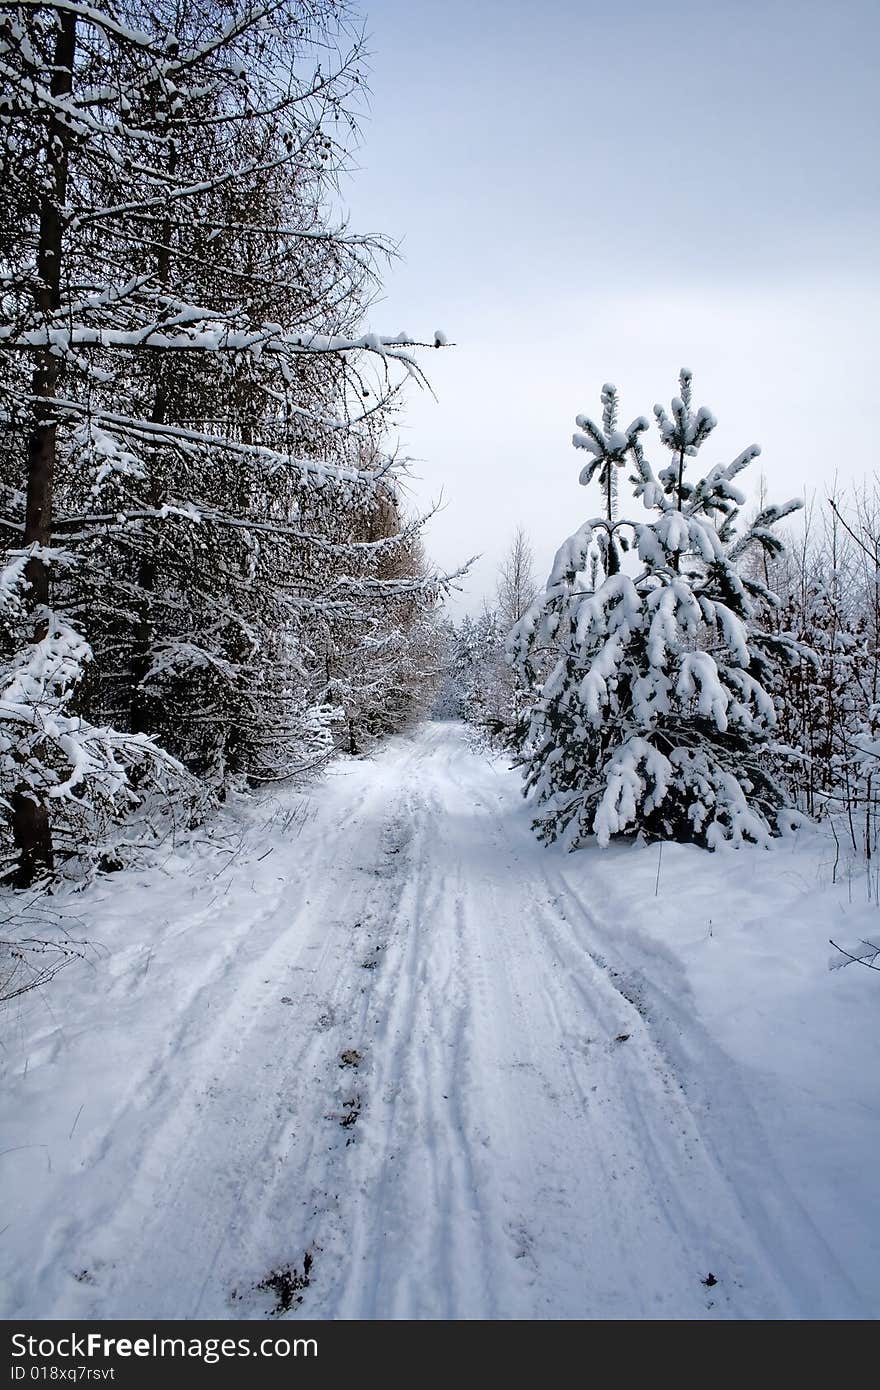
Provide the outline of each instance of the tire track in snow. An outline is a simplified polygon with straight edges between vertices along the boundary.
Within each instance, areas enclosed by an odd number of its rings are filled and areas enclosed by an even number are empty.
[[[591,1031],[606,1039],[605,1071],[613,1058],[615,1076],[602,1101],[599,1143],[594,1129],[583,1137],[583,1151],[595,1168],[596,1185],[604,1194],[607,1252],[613,1261],[616,1240],[618,1265],[637,1250],[639,1269],[630,1269],[631,1299],[638,1300],[638,1285],[649,1272],[639,1316],[652,1316],[651,1268],[653,1263],[659,1280],[669,1282],[669,1257],[662,1245],[691,1250],[678,1272],[685,1282],[690,1271],[720,1266],[730,1275],[709,1301],[693,1283],[675,1291],[673,1303],[679,1315],[690,1306],[692,1316],[792,1316],[796,1306],[779,1276],[778,1263],[768,1257],[760,1232],[766,1228],[749,1220],[722,1165],[703,1140],[700,1115],[692,1111],[664,1050],[658,1046],[640,1009],[585,950],[590,944],[572,932],[559,899],[570,900],[571,890],[559,868],[559,858],[525,840],[521,818],[506,823],[499,815],[497,798],[474,781],[458,788],[478,800],[492,829],[492,853],[512,874],[520,858],[530,867],[520,887],[522,906],[537,926],[533,943],[523,942],[556,1034],[565,1037],[577,1015],[592,1018]],[[587,1109],[596,1087],[582,1053],[565,1044],[561,1060],[575,1105]],[[595,921],[578,898],[578,907],[595,932]],[[615,1213],[614,1193],[628,1188]],[[497,1014],[504,1015],[499,991],[494,1002]],[[626,1042],[615,1046],[610,1040],[627,1033]],[[551,956],[559,961],[559,968],[546,968]],[[496,878],[504,879],[501,863],[496,865]],[[639,1214],[635,1224],[628,1218],[632,1209]],[[630,1180],[621,1184],[624,1169]]]
[[[453,939],[436,930],[438,913],[442,912],[450,886],[434,868],[438,805],[430,790],[429,750],[417,744],[407,776],[406,810],[412,830],[409,848],[407,891],[399,909],[401,942],[397,967],[381,981],[381,999],[387,1010],[370,1044],[377,1059],[374,1097],[360,1155],[363,1161],[360,1184],[368,1199],[356,1208],[351,1265],[333,1315],[349,1317],[458,1317],[471,1282],[488,1283],[483,1216],[477,1204],[464,1107],[469,1085],[469,998],[462,980],[460,900],[453,918]]]
[[[836,1262],[809,1217],[787,1188],[771,1159],[737,1070],[678,1002],[657,985],[655,957],[642,974],[620,949],[617,970],[602,955],[614,951],[615,934],[601,924],[572,882],[559,851],[538,850],[525,838],[522,823],[516,816],[496,826],[498,852],[534,860],[534,881],[542,885],[534,906],[544,940],[568,971],[570,983],[585,1007],[597,1012],[606,1029],[630,1034],[620,1056],[630,1129],[643,1156],[652,1158],[647,1170],[669,1174],[670,1181],[655,1186],[651,1210],[664,1210],[673,1229],[683,1234],[720,1232],[709,1260],[714,1267],[728,1271],[736,1290],[753,1287],[732,1300],[732,1316],[793,1317],[804,1307],[825,1309],[825,1316],[840,1316],[845,1308],[859,1307],[860,1297],[839,1265],[830,1284],[827,1275]],[[669,1019],[673,1030],[690,1043],[686,1056],[654,1033],[654,1017],[659,1013]],[[712,1082],[720,1098],[735,1099],[735,1125],[728,1128],[709,1102]],[[590,860],[583,853],[577,862],[594,893],[601,885],[589,872]],[[688,1154],[693,1170],[685,1182],[680,1181],[681,1153]],[[481,792],[487,815],[497,811],[497,801]],[[571,1015],[570,998],[556,1014],[557,1018]],[[724,1287],[714,1293],[715,1306],[725,1294]],[[746,1150],[746,1163],[736,1160]]]
[[[584,1008],[583,997],[569,988],[562,993],[540,966],[541,938],[523,931],[517,914],[539,915],[540,905],[521,870],[499,859],[498,819],[469,780],[462,785],[445,765],[443,741],[433,731],[423,737],[431,754],[417,770],[422,809],[413,806],[414,840],[427,846],[409,871],[426,879],[417,898],[424,928],[407,943],[408,966],[394,981],[387,1026],[373,1044],[385,1057],[385,1074],[398,1079],[390,1119],[370,1159],[380,1179],[354,1221],[360,1226],[349,1284],[339,1310],[344,1316],[526,1316],[575,1316],[612,1310],[624,1300],[656,1313],[663,1281],[655,1268],[639,1291],[641,1223],[656,1217],[641,1201],[632,1219],[633,1190],[616,1203],[608,1198],[623,1166],[603,1133],[597,1135],[586,1067],[566,1043],[565,1020]],[[698,1312],[706,1308],[695,1259],[687,1307]],[[614,1264],[615,1287],[605,1288],[589,1266],[591,1259]],[[548,1074],[563,1096],[548,1094]],[[623,1126],[630,1148],[641,1151]]]
[[[69,1207],[47,1235],[34,1283],[59,1316],[152,1316],[159,1317],[230,1316],[229,1295],[243,1271],[268,1272],[256,1264],[259,1248],[271,1259],[301,1259],[305,1246],[290,1250],[283,1235],[265,1233],[266,1212],[277,1214],[276,1188],[287,1154],[292,1109],[310,1114],[314,1107],[306,1085],[303,1105],[292,1104],[303,1077],[327,1090],[321,1119],[304,1129],[313,1150],[337,1127],[323,1120],[323,1111],[334,1104],[332,1081],[338,1069],[337,1034],[360,1001],[361,982],[368,975],[354,963],[348,922],[384,906],[387,891],[357,861],[379,859],[388,819],[383,788],[368,765],[356,766],[348,781],[363,781],[353,812],[342,825],[317,824],[311,837],[290,847],[294,861],[304,850],[322,860],[314,880],[306,874],[304,890],[313,900],[286,905],[286,884],[256,900],[262,907],[235,924],[233,943],[182,1001],[164,1054],[131,1078],[130,1099],[110,1116],[103,1137],[86,1152],[82,1180],[73,1183]],[[109,1153],[118,1186],[103,1190],[99,1174]],[[90,1271],[90,1282],[73,1282],[69,1251],[76,1249],[76,1266]],[[338,1026],[321,1030],[316,1021],[329,1009],[343,1020]],[[291,1006],[278,1005],[285,988],[296,992]]]

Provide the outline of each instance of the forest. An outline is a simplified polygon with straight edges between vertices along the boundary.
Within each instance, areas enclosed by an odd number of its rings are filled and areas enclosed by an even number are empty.
[[[7,7],[0,18],[3,69],[2,412],[4,690],[2,698],[3,852],[20,888],[82,856],[104,869],[120,862],[132,837],[167,834],[169,819],[203,817],[232,784],[254,785],[308,774],[333,754],[400,726],[423,702],[432,675],[434,614],[449,578],[431,571],[420,537],[425,520],[406,509],[404,462],[385,453],[385,434],[407,380],[424,381],[418,343],[364,332],[363,319],[390,243],[330,222],[326,196],[345,160],[352,100],[361,79],[359,34],[334,2],[311,4]]]

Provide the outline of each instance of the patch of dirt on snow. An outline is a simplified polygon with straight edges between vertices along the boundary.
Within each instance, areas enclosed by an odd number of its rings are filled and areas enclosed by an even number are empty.
[[[275,1299],[275,1305],[270,1312],[270,1316],[277,1317],[287,1313],[293,1307],[302,1303],[302,1291],[310,1286],[313,1261],[313,1252],[306,1249],[303,1258],[301,1271],[292,1265],[284,1265],[273,1270],[255,1286],[258,1291],[271,1293]]]
[[[376,969],[380,963],[378,957],[384,949],[384,945],[377,945],[374,949],[373,954],[361,962],[361,968],[370,971]]]
[[[361,1103],[360,1096],[356,1095],[343,1102],[343,1110],[346,1112],[339,1121],[342,1128],[353,1128],[359,1118],[361,1109]]]

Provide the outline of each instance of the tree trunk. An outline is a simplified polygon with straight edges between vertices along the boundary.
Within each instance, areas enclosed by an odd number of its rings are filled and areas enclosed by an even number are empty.
[[[133,638],[131,701],[130,718],[132,733],[153,733],[150,704],[144,685],[151,663],[154,639],[152,601],[157,579],[157,565],[155,555],[155,540],[146,527],[148,551],[140,557],[137,575],[139,594],[136,623]],[[166,423],[166,394],[160,382],[156,389],[151,420],[155,424]],[[150,504],[155,507],[161,506],[155,476],[150,486]]]
[[[132,733],[154,733],[149,699],[143,686],[151,664],[154,644],[153,600],[158,574],[155,540],[148,525],[145,529],[148,549],[140,559],[137,576],[137,585],[140,592],[137,621],[133,637],[133,650],[130,718]],[[171,273],[171,248],[172,228],[170,218],[163,225],[162,238],[157,260],[157,281],[163,290],[168,289]],[[160,360],[150,423],[164,425],[167,421],[167,393],[163,377],[163,365]],[[157,508],[165,501],[154,471],[150,486],[150,505]],[[172,140],[168,155],[168,172],[173,178],[177,167],[177,151]]]
[[[35,402],[33,427],[28,443],[24,547],[51,545],[53,492],[56,449],[56,424],[52,407],[59,375],[59,359],[47,349],[38,352],[30,386]],[[47,124],[46,159],[47,186],[41,200],[37,261],[38,283],[35,292],[36,305],[47,324],[61,304],[62,242],[68,173],[68,133],[65,125],[53,117]],[[39,873],[52,870],[54,862],[48,807],[21,789],[13,797],[13,837],[20,854],[16,882],[20,887],[27,887]],[[55,97],[64,97],[72,91],[77,16],[67,11],[56,11],[57,30],[50,90]],[[33,555],[27,563],[28,603],[36,615],[34,642],[43,640],[48,629],[43,612],[50,598],[49,567],[39,555]]]

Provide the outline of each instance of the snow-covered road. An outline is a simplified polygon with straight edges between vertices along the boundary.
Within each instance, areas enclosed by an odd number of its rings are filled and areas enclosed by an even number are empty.
[[[279,1292],[256,1287],[275,1269],[309,1277],[290,1314],[324,1318],[859,1317],[871,1309],[781,1170],[749,1095],[748,1078],[695,1019],[682,973],[670,953],[625,954],[612,927],[625,856],[547,852],[532,837],[515,776],[472,746],[462,726],[434,723],[388,745],[374,759],[340,763],[311,798],[292,793],[262,803],[224,859],[216,849],[101,889],[90,908],[109,953],[90,970],[72,966],[47,993],[25,997],[11,1032],[1,1161],[14,1203],[3,1238],[5,1317],[264,1317]]]

